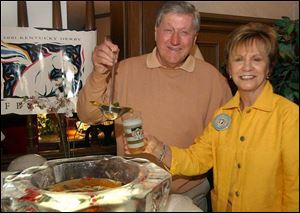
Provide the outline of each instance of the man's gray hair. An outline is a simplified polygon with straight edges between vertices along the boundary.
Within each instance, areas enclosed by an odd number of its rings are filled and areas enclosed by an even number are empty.
[[[194,5],[188,2],[182,1],[167,1],[167,2],[163,4],[163,5],[159,10],[157,15],[156,22],[155,26],[158,27],[160,24],[162,20],[163,16],[169,13],[182,14],[191,14],[193,17],[193,22],[194,28],[196,32],[199,32],[200,28],[200,14],[196,9]]]

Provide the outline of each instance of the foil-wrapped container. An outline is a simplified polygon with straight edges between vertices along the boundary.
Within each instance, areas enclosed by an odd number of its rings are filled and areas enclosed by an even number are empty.
[[[34,212],[39,211],[63,211],[67,212],[82,211],[108,212],[113,211],[136,211],[140,212],[149,211],[164,211],[170,191],[171,179],[171,175],[166,171],[152,162],[142,158],[125,158],[117,156],[105,155],[90,156],[52,160],[48,161],[41,166],[28,168],[17,175],[10,175],[5,179],[1,195],[1,211],[8,211]],[[48,186],[67,180],[82,178],[107,178],[122,182],[125,184],[119,187],[92,192],[54,192],[47,190]]]

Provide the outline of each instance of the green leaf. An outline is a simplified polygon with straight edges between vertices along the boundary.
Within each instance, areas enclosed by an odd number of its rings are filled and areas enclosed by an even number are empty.
[[[289,87],[293,89],[298,90],[299,88],[299,83],[289,83]]]
[[[290,18],[286,16],[282,16],[282,20],[287,24],[292,21],[291,20]]]
[[[288,96],[293,92],[289,87],[285,87],[283,90],[283,92],[281,93],[285,94],[283,95],[287,97]]]
[[[285,25],[285,24],[284,20],[280,19],[278,21],[277,19],[274,23],[276,26],[280,27],[284,27]]]
[[[294,56],[294,52],[292,44],[289,43],[289,44],[280,43],[279,45],[280,55],[282,58],[286,60],[293,59]]]
[[[288,25],[287,34],[290,35],[294,30],[295,24],[294,23],[290,23],[289,27]]]
[[[299,33],[299,20],[295,20],[295,27],[296,37],[298,37]]]
[[[293,93],[291,93],[286,96],[285,97],[294,102],[295,102],[296,97],[295,97]]]
[[[299,90],[297,93],[296,90],[293,94],[296,100],[299,100]]]

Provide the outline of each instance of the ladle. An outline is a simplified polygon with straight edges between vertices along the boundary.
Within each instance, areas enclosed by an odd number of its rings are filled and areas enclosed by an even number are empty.
[[[90,103],[100,108],[100,109],[107,120],[114,120],[126,113],[133,109],[129,107],[122,107],[114,105],[109,105],[101,104],[100,102],[94,101],[90,101]]]
[[[115,66],[117,59],[116,61],[117,57],[117,52],[114,52],[113,50],[113,62],[111,74],[111,85],[109,99],[109,107],[112,107],[113,105],[114,92],[115,76]]]
[[[109,105],[102,104],[98,102],[94,101],[89,101],[93,104],[98,106],[102,112],[106,119],[110,120],[114,120],[116,119],[125,113],[131,110],[131,108],[129,107],[123,107],[117,106],[113,104],[114,92],[115,74],[115,67],[117,56],[117,52],[113,52],[113,62],[111,76],[110,94],[109,95]],[[106,39],[111,39],[107,37],[106,37]]]
[[[127,107],[121,107],[112,105],[106,106],[108,105],[101,105],[100,108],[102,111],[105,117],[109,120],[114,120],[118,118],[127,112],[128,112],[133,108]]]

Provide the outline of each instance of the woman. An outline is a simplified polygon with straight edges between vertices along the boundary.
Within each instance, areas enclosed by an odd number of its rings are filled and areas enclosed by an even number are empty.
[[[147,145],[145,152],[153,154],[169,168],[172,175],[179,174],[192,176],[204,173],[213,167],[214,175],[214,188],[211,193],[213,211],[258,211],[262,212],[277,211],[299,211],[299,107],[287,99],[273,93],[273,89],[268,79],[276,60],[278,49],[276,41],[276,33],[273,28],[263,24],[255,23],[250,23],[239,28],[232,33],[227,44],[226,53],[227,69],[238,90],[234,97],[216,112],[212,120],[204,131],[202,135],[196,138],[193,145],[186,149],[165,145],[153,136],[146,137]]]

